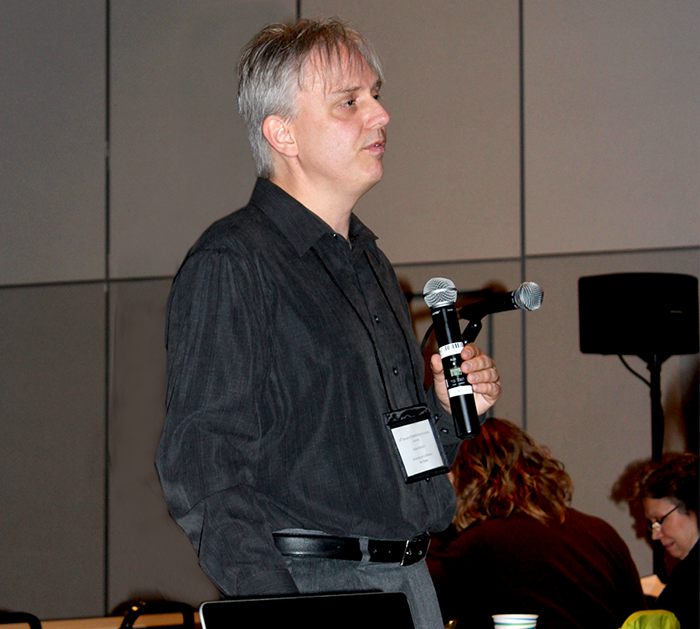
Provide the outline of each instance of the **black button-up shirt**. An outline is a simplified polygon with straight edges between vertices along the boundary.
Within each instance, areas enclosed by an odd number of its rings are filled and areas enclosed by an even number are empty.
[[[167,333],[168,367],[167,415],[156,462],[170,512],[190,537],[206,573],[226,596],[295,592],[283,558],[274,547],[272,531],[303,528],[343,536],[363,536],[379,539],[408,539],[424,531],[445,529],[453,517],[456,498],[445,475],[406,485],[382,413],[427,401],[449,458],[458,446],[451,418],[423,386],[423,361],[412,329],[406,302],[390,264],[376,245],[374,235],[353,215],[349,243],[326,223],[270,181],[258,180],[249,205],[210,226],[190,251],[173,284],[168,307]]]

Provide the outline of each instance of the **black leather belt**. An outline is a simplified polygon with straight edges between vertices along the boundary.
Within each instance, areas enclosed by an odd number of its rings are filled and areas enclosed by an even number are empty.
[[[296,557],[341,559],[346,560],[361,561],[363,556],[359,539],[309,534],[295,534],[273,533],[274,541],[279,551],[284,555]],[[369,562],[396,563],[406,566],[416,563],[426,556],[430,540],[429,535],[424,533],[410,540],[400,541],[368,540]]]

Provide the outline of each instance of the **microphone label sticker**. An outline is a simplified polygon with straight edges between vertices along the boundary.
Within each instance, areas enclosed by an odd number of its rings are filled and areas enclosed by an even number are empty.
[[[460,341],[461,342],[452,343],[439,347],[439,353],[442,359],[447,357],[460,354],[464,346],[464,343]]]
[[[456,386],[452,388],[448,388],[448,394],[450,398],[463,395],[469,395],[473,394],[473,389],[471,385],[463,385],[461,386]]]

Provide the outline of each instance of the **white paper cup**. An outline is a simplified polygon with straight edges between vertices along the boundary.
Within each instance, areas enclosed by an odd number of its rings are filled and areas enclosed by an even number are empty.
[[[536,627],[538,615],[534,614],[501,614],[497,615],[493,615],[494,625],[495,629],[533,629]]]

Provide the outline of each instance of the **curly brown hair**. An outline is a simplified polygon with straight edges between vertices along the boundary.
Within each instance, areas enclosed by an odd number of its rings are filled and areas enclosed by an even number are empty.
[[[562,463],[552,457],[548,448],[537,445],[529,435],[509,421],[494,418],[486,422],[476,438],[463,442],[451,469],[458,502],[457,513],[453,521],[454,525],[460,532],[476,521],[498,518],[507,518],[515,512],[525,513],[545,524],[553,522],[563,523],[572,498],[573,488],[572,482]]]
[[[683,512],[693,511],[697,514],[700,492],[698,478],[698,455],[691,453],[668,453],[663,456],[660,462],[651,464],[648,472],[640,482],[638,493],[638,498],[666,498],[680,506]]]

